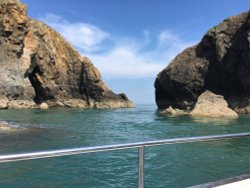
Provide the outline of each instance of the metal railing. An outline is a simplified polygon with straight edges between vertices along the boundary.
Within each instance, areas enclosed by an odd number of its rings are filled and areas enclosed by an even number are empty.
[[[117,150],[121,150],[133,148],[138,148],[138,188],[144,188],[144,147],[172,144],[183,143],[199,142],[203,142],[219,140],[239,138],[243,138],[250,137],[250,132],[246,133],[242,133],[228,134],[220,135],[202,136],[194,137],[178,138],[159,140],[141,142],[122,144],[118,144],[102,146],[86,147],[75,148],[69,149],[54,150],[50,151],[44,151],[28,153],[17,154],[7,155],[0,155],[0,163],[4,163],[11,162],[26,160],[46,158],[73,155],[88,153],[107,151]]]

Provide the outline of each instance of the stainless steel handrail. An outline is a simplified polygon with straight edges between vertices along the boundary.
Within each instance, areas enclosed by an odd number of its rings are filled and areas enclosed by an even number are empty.
[[[0,155],[0,163],[12,162],[26,160],[45,158],[55,157],[88,153],[107,151],[116,150],[120,150],[132,148],[138,148],[139,167],[138,172],[138,188],[144,188],[144,147],[172,144],[182,143],[201,142],[205,142],[209,141],[229,139],[238,138],[250,137],[250,132],[245,133],[225,134],[221,135],[199,136],[195,137],[177,138],[159,140],[140,142],[121,144],[108,145],[104,146],[84,147],[68,149],[53,150],[49,151],[45,151],[26,153],[6,155]]]

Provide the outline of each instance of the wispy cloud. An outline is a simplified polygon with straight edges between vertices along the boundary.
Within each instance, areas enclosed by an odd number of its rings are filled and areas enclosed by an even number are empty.
[[[116,37],[116,35],[103,30],[97,26],[85,23],[70,23],[66,20],[54,14],[48,14],[44,17],[40,19],[51,26],[63,35],[71,44],[79,49],[81,53],[89,57],[100,71],[105,79],[122,78],[139,78],[154,77],[180,52],[187,47],[196,43],[196,41],[188,41],[184,40],[179,36],[169,30],[164,30],[160,32],[152,34],[149,30],[142,31],[141,38],[133,38],[125,36]],[[111,44],[108,48],[104,48],[103,42],[109,41]],[[103,53],[97,52],[99,49]]]
[[[96,66],[100,69],[102,73],[105,78],[122,77],[142,78],[145,77],[155,77],[162,69],[166,67],[169,62],[179,53],[186,48],[195,44],[197,42],[191,41],[184,41],[178,36],[169,31],[164,30],[156,36],[150,36],[150,32],[144,33],[144,40],[142,41],[134,38],[131,42],[119,42],[119,45],[115,45],[104,53],[102,54],[98,54],[88,53],[89,57],[94,61]],[[154,48],[148,48],[154,41],[156,44]]]
[[[57,15],[51,13],[47,13],[43,18],[40,18],[41,21],[43,21],[55,29],[59,32],[71,43],[76,47],[81,50],[88,51],[96,51],[100,49],[101,47],[102,42],[110,37],[109,33],[105,31],[104,31],[96,26],[86,23],[70,23],[65,19]]]
[[[149,57],[147,54],[141,53],[135,49],[131,48],[127,46],[120,46],[122,47],[117,47],[110,50],[105,53],[100,55],[92,54],[88,55],[94,60],[96,66],[100,69],[102,73],[105,78],[122,77],[126,77],[124,78],[131,77],[137,78],[144,77],[150,77],[154,76],[162,69],[167,65],[165,63],[165,65],[155,61],[153,57]]]
[[[167,43],[171,42],[175,42],[180,40],[178,36],[177,36],[171,32],[167,30],[166,30],[164,31],[163,31],[159,34],[158,39],[160,44],[164,43],[168,42]]]

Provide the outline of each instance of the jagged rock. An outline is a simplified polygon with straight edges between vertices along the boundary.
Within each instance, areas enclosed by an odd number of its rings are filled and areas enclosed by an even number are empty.
[[[134,104],[133,104],[129,102],[117,102],[107,101],[104,101],[100,102],[94,102],[93,107],[96,108],[105,108],[103,109],[108,108],[133,108],[135,107]]]
[[[35,102],[30,100],[11,100],[10,102],[9,100],[8,107],[10,109],[28,109],[37,108],[37,106]]]
[[[179,109],[173,109],[171,106],[161,112],[161,114],[172,115],[185,115],[189,114],[189,113]]]
[[[193,116],[200,116],[211,117],[215,117],[220,118],[218,117],[237,118],[238,116],[238,114],[234,111],[228,107],[228,104],[223,97],[224,96],[218,95],[217,95],[209,91],[205,91],[205,92],[201,94],[198,98],[198,100],[190,114]]]
[[[250,106],[246,106],[248,107],[238,108],[233,109],[238,113],[243,114],[250,114]]]
[[[8,107],[9,100],[8,99],[6,96],[0,96],[0,109],[7,109]]]
[[[244,110],[244,108],[249,108],[250,90],[250,11],[249,11],[237,16],[230,17],[215,27],[208,31],[199,44],[185,50],[174,59],[165,70],[159,73],[155,82],[156,94],[156,101],[159,109],[164,109],[170,106],[181,109],[193,109],[199,95],[208,90],[218,94],[223,95],[231,108]]]
[[[88,106],[88,105],[84,100],[76,99],[68,99],[70,100],[66,100],[63,102],[66,107],[73,108],[87,108]]]
[[[11,3],[20,4],[20,1],[18,0],[0,0],[0,4],[4,4]]]
[[[17,133],[21,133],[27,131],[27,129],[25,127],[16,125],[14,123],[14,125],[10,123],[2,121],[0,123],[0,133],[2,137],[2,134],[8,134],[8,135],[12,133],[16,134]]]
[[[11,127],[7,124],[0,123],[0,133],[7,132],[8,132],[8,133],[16,130],[16,129]]]
[[[11,108],[15,107],[16,100],[34,101],[38,106],[43,103],[47,103],[49,107],[58,107],[67,106],[72,107],[78,105],[64,105],[63,101],[76,100],[82,100],[79,106],[83,107],[82,103],[86,103],[88,108],[93,107],[92,102],[101,103],[109,101],[109,108],[116,108],[133,105],[124,95],[116,95],[102,82],[99,71],[95,68],[90,60],[86,57],[82,56],[76,51],[72,47],[63,37],[50,27],[39,21],[27,17],[26,6],[17,0],[1,0],[0,3],[0,92],[0,96],[6,96],[11,103]],[[22,108],[21,103],[19,103],[18,108]],[[102,107],[102,105],[97,105],[97,107]]]

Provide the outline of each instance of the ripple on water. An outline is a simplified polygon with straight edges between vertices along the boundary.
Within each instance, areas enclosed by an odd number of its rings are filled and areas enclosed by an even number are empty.
[[[12,134],[0,131],[0,154],[46,150],[84,146],[90,146],[170,138],[177,137],[198,136],[242,132],[250,132],[250,116],[241,116],[237,120],[194,118],[187,116],[178,117],[162,116],[156,110],[154,105],[137,105],[136,109],[89,110],[69,109],[53,109],[45,111],[37,110],[8,111],[6,110],[0,111],[1,123],[19,131]],[[53,187],[137,187],[137,149],[130,149],[125,151],[104,152],[80,155],[4,164],[1,164],[0,179],[0,187],[33,187],[37,185]],[[150,147],[145,149],[145,187],[184,187],[242,174],[249,173],[250,165],[250,139],[237,139],[203,143],[192,143]]]

